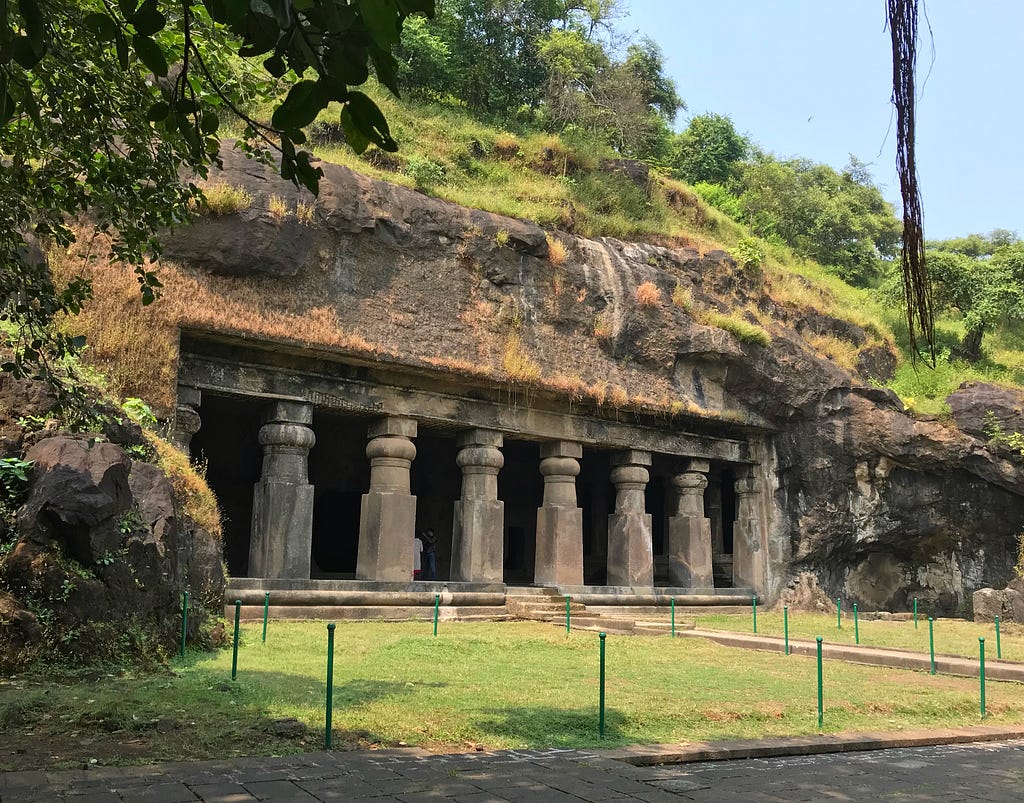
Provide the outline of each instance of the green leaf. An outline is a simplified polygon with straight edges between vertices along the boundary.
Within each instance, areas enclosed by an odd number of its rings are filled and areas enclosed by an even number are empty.
[[[26,69],[30,69],[40,62],[42,58],[41,54],[37,53],[28,36],[23,35],[14,39],[11,46],[14,60],[19,64]]]
[[[391,136],[387,122],[383,114],[372,99],[360,92],[352,91],[344,108],[342,122],[345,126],[344,111],[348,112],[351,122],[363,135],[367,139],[383,150],[394,152],[398,150],[398,145]]]
[[[40,58],[46,53],[46,29],[43,17],[37,0],[19,0],[18,4],[26,33],[34,53]]]
[[[392,0],[357,0],[357,4],[364,23],[374,41],[383,47],[389,47],[399,42],[400,34],[398,10]]]
[[[70,343],[73,349],[77,350],[81,350],[86,344],[86,336],[81,335],[71,338]]]
[[[135,28],[137,33],[143,36],[150,36],[162,30],[166,24],[166,17],[159,11],[155,0],[146,0],[138,11],[131,17],[130,22]]]
[[[202,116],[200,126],[201,134],[208,135],[215,133],[219,127],[219,117],[214,111],[207,111]]]
[[[93,12],[87,15],[83,19],[83,23],[86,28],[94,33],[100,41],[113,41],[117,35],[117,26],[111,17],[105,14]]]
[[[283,102],[274,112],[272,118],[272,125],[279,130],[292,130],[306,126],[313,121],[321,110],[326,107],[328,100],[323,86],[317,82],[306,80],[294,85]]]
[[[280,54],[276,53],[264,60],[263,65],[266,70],[275,78],[280,78],[286,73],[288,68]]]
[[[13,96],[8,92],[7,85],[7,79],[4,75],[0,81],[0,125],[5,124],[13,117],[16,110],[16,105]]]
[[[137,6],[135,0],[118,0],[118,6],[126,20],[130,20],[135,13]]]
[[[346,140],[355,153],[361,154],[366,150],[370,143],[369,139],[363,132],[361,128],[357,125],[352,116],[348,104],[342,108],[340,116],[340,123],[345,134]]]
[[[122,70],[126,70],[129,65],[129,53],[127,40],[119,28],[116,32],[115,46],[119,64]]]
[[[154,122],[162,121],[166,118],[170,110],[169,104],[163,101],[158,101],[151,106],[147,113],[147,120]]]
[[[133,48],[142,63],[157,76],[164,77],[168,74],[168,65],[162,49],[154,40],[136,33],[132,39]]]

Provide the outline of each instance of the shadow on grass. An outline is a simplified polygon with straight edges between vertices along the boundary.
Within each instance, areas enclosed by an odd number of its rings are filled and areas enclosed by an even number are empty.
[[[483,712],[483,718],[473,721],[473,727],[479,729],[481,733],[516,741],[529,747],[571,747],[600,744],[598,710],[570,710],[547,707],[522,707],[507,709],[488,709]],[[625,740],[622,728],[627,718],[621,711],[606,708],[604,741],[613,742]]]

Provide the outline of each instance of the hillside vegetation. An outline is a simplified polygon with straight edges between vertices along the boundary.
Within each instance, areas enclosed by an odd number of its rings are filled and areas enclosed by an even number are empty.
[[[895,375],[886,380],[911,410],[943,414],[945,397],[964,381],[974,379],[1017,385],[1024,383],[1024,247],[1010,231],[931,244],[936,292],[938,354],[934,369],[908,352],[901,286],[892,259],[898,253],[900,224],[863,164],[853,157],[842,170],[800,159],[781,160],[760,150],[722,114],[698,114],[681,131],[673,128],[686,103],[665,71],[664,56],[653,41],[635,38],[622,46],[617,22],[625,15],[616,0],[580,3],[479,0],[439,0],[436,19],[410,18],[396,56],[406,99],[398,100],[369,80],[367,92],[385,113],[398,153],[372,148],[357,156],[346,141],[337,105],[330,106],[308,130],[314,156],[469,207],[535,221],[550,230],[731,252],[740,267],[762,269],[768,295],[776,304],[812,307],[862,327],[871,346],[889,342],[900,355]],[[138,395],[140,367],[117,366],[117,336],[99,322],[82,319],[70,327],[90,334],[87,358],[124,375],[113,387]],[[847,369],[853,369],[858,351],[840,338],[807,334],[808,345]],[[207,214],[226,213],[247,203],[227,186],[207,186]],[[268,117],[276,99],[263,98],[248,109],[255,117]],[[314,201],[293,210],[297,217],[316,218]],[[92,319],[105,317],[98,297]],[[65,265],[58,270],[69,278],[77,268]],[[748,310],[763,319],[771,310]],[[154,360],[170,371],[172,360]],[[286,75],[277,101],[289,88]]]

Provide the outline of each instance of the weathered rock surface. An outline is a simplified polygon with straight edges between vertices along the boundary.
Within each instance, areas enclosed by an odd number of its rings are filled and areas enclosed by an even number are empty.
[[[0,591],[0,674],[20,671],[30,665],[36,657],[42,641],[42,633],[36,616],[21,606],[17,599],[5,592]]]
[[[988,444],[983,421],[990,408],[1006,431],[1020,431],[1020,403],[992,386],[965,388],[949,399],[958,426],[908,415],[894,394],[864,384],[891,376],[897,364],[891,347],[873,341],[864,329],[805,305],[777,299],[761,271],[740,268],[724,253],[552,234],[566,250],[566,260],[555,267],[548,259],[547,233],[535,224],[462,207],[327,164],[314,220],[297,241],[269,212],[269,195],[309,202],[264,167],[228,153],[226,180],[244,186],[257,198],[252,209],[240,215],[205,219],[197,229],[175,231],[164,253],[183,262],[199,282],[212,282],[207,272],[233,274],[259,284],[276,306],[302,316],[315,307],[337,330],[366,343],[390,360],[431,370],[489,366],[498,379],[511,333],[553,386],[575,386],[630,399],[630,411],[677,405],[684,411],[664,425],[679,429],[701,427],[750,435],[764,444],[763,468],[772,496],[765,524],[769,546],[768,596],[778,597],[791,575],[812,572],[828,598],[840,595],[869,609],[905,610],[915,595],[938,614],[969,610],[974,589],[1009,582],[1016,557],[1016,537],[1024,527],[1024,465],[1018,457]],[[741,341],[725,330],[702,324],[698,310],[739,314],[754,322],[753,309],[770,314],[759,321],[773,339],[769,347]],[[813,337],[835,338],[859,349],[856,376],[816,353],[807,343]],[[636,288],[649,282],[660,292],[657,304],[639,304]],[[578,405],[594,416],[620,414],[588,400]],[[218,279],[216,292],[231,294],[230,285]],[[671,303],[678,292],[688,303]]]
[[[1024,432],[1024,394],[1019,391],[991,384],[971,381],[963,383],[958,390],[947,398],[953,417],[960,429],[978,438],[988,440],[996,430],[1005,435],[1016,432]]]
[[[983,588],[976,591],[972,594],[974,620],[980,622],[993,622],[997,616],[1004,622],[1024,623],[1024,581],[1018,578],[1014,580],[1004,589]]]
[[[18,516],[16,542],[0,565],[0,586],[10,592],[9,602],[48,613],[44,633],[34,632],[37,641],[43,638],[49,657],[77,661],[114,659],[144,648],[171,650],[179,634],[180,597],[185,588],[192,588],[197,601],[189,620],[192,637],[202,628],[209,613],[217,613],[225,587],[218,541],[180,516],[171,486],[159,467],[129,458],[119,446],[93,438],[58,435],[37,441],[24,456],[34,463],[29,495]],[[0,609],[0,644],[26,639],[30,629],[24,617],[8,616]],[[32,656],[32,650],[21,651],[17,659],[0,649],[0,672],[16,671]]]

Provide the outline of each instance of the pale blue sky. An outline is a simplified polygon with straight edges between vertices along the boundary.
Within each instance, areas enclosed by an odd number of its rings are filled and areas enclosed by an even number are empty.
[[[804,156],[842,169],[851,153],[871,165],[872,174],[890,201],[898,201],[891,116],[891,44],[885,24],[885,0],[624,0],[630,16],[619,25],[655,39],[666,54],[667,67],[688,107],[677,122],[683,128],[689,116],[710,111],[730,115],[738,130],[780,157]],[[1020,102],[1024,70],[1024,3],[1019,0],[920,0],[934,33],[935,61],[922,93],[920,86],[931,61],[931,46],[923,17],[919,57],[918,160],[924,205],[926,237],[934,239],[1004,228],[1024,234],[1024,166],[1020,146],[1024,116]]]

